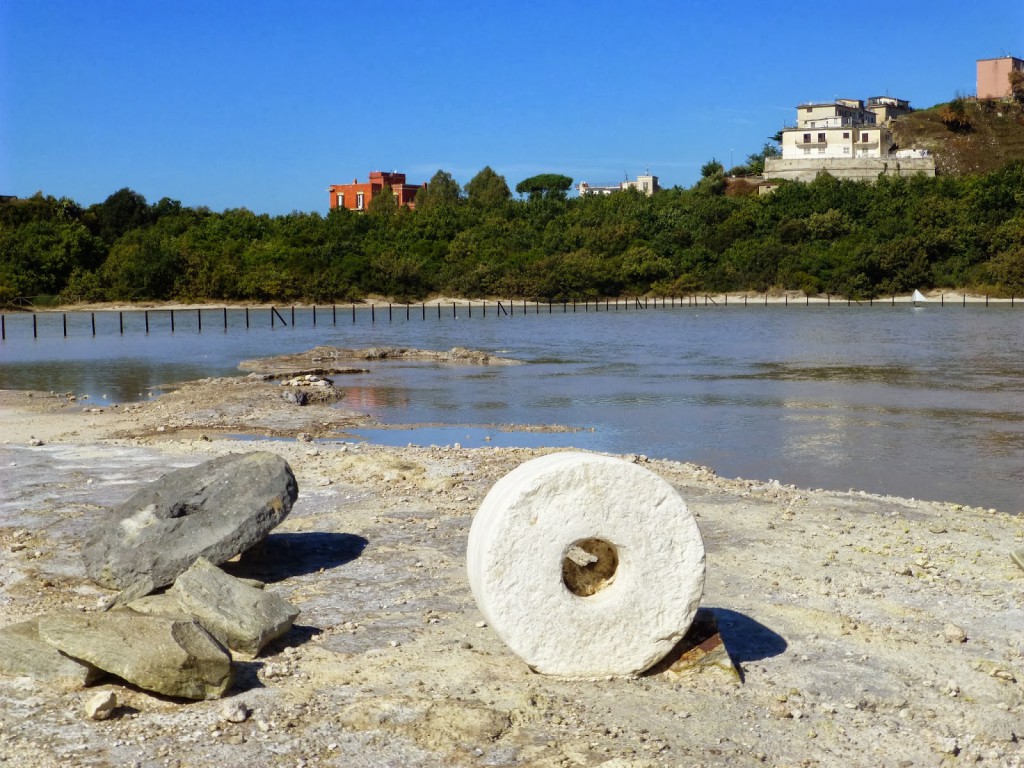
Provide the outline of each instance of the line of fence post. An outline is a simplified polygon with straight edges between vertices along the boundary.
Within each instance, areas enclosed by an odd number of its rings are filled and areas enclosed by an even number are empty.
[[[611,311],[613,304],[615,310],[651,309],[651,296],[627,298],[625,300],[605,298],[605,312]],[[515,314],[516,300],[510,300],[507,305],[502,301],[496,301],[496,316],[506,315],[510,317]],[[289,323],[276,306],[270,305],[271,327],[275,328],[278,322],[286,327]],[[729,296],[725,294],[717,300],[704,293],[703,306],[728,306]],[[567,315],[571,303],[573,315],[579,312],[578,299],[562,298],[562,313]],[[33,338],[39,338],[39,313],[31,312]],[[676,296],[661,296],[661,308],[676,307]],[[62,337],[68,338],[68,312],[61,312]],[[125,335],[124,310],[117,310],[119,335]],[[203,310],[196,307],[196,325],[198,333],[203,332]],[[89,311],[91,336],[98,335],[95,311]],[[150,334],[150,309],[128,311],[141,311],[144,318],[145,333]],[[176,310],[169,307],[170,333],[176,333]],[[0,313],[0,339],[6,340],[6,314]],[[229,328],[228,307],[221,308],[222,323],[225,333]],[[685,306],[700,306],[700,296],[687,295]],[[451,301],[451,319],[459,319],[459,301]],[[317,305],[311,305],[312,327],[318,327]],[[370,323],[376,323],[376,304],[370,302]],[[388,323],[394,323],[394,304],[388,302]],[[251,327],[250,307],[244,308],[246,330]],[[439,301],[435,304],[438,320],[443,319],[443,302]],[[472,318],[473,301],[463,303],[467,317]],[[354,302],[350,305],[353,324],[358,323],[357,308]],[[487,300],[480,300],[481,317],[487,317]],[[332,324],[337,324],[337,305],[331,304]],[[296,310],[294,304],[290,308],[291,325],[296,326]],[[521,309],[524,315],[529,314],[529,301],[523,298]],[[847,295],[848,308],[855,303],[862,307],[863,302]],[[992,296],[984,293],[984,307],[991,307]],[[534,300],[535,315],[541,314],[541,301]],[[421,303],[421,319],[426,320],[426,301]],[[410,320],[412,303],[406,303],[406,321]],[[548,314],[553,314],[555,301],[548,299]],[[763,306],[770,305],[770,295],[766,292],[763,296]],[[1010,306],[1015,307],[1017,298],[1012,294],[1008,298]],[[584,312],[590,313],[589,299],[584,298]],[[783,295],[783,305],[789,307],[789,293]],[[825,293],[826,306],[831,306],[831,293]],[[945,293],[939,293],[940,306],[945,306]],[[743,306],[748,307],[750,297],[743,293]],[[961,305],[966,307],[967,294],[961,293]],[[897,295],[890,294],[890,305],[895,306]],[[594,311],[600,312],[600,300],[595,300]],[[658,297],[654,296],[654,308],[659,309]],[[809,306],[810,296],[805,294],[805,306]],[[869,297],[868,305],[874,307],[874,297]],[[683,297],[679,297],[679,308],[684,306]],[[980,305],[981,295],[973,301]],[[1006,300],[997,298],[997,303]]]

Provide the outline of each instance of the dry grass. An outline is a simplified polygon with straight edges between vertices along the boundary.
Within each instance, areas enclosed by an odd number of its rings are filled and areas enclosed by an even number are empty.
[[[985,173],[996,169],[1013,160],[1024,159],[1024,109],[1021,105],[987,100],[978,101],[963,99],[963,111],[958,113],[959,123],[950,123],[951,105],[944,104],[909,114],[896,121],[894,131],[898,145],[902,148],[916,147],[931,150],[936,158],[937,171],[942,174],[955,175]]]

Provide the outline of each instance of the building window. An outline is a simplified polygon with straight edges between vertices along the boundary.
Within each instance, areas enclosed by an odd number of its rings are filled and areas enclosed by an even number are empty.
[[[850,133],[848,132],[843,132],[843,139],[849,139],[850,137]]]
[[[866,144],[869,140],[869,134],[866,132],[862,132],[861,135],[861,142]]]
[[[337,207],[344,207],[344,193],[337,193],[337,199],[336,203]]]
[[[364,192],[358,192],[356,196],[356,210],[364,210]]]
[[[806,147],[804,148],[803,149],[803,154],[805,155],[809,155],[810,153],[810,149]]]
[[[820,143],[825,143],[826,141],[826,134],[824,133],[818,133],[817,136],[817,141]]]
[[[850,147],[846,146],[844,146],[843,149],[843,153],[848,155],[850,152]]]
[[[803,142],[806,143],[811,143],[811,135],[810,133],[806,133],[804,134],[803,135]]]
[[[825,148],[823,147],[819,147],[818,150],[817,149],[819,155],[821,155],[825,154]]]

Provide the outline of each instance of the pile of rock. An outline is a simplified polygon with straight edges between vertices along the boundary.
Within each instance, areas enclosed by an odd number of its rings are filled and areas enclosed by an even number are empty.
[[[281,386],[288,388],[282,394],[282,398],[289,402],[302,406],[312,401],[319,401],[335,399],[338,395],[336,391],[332,380],[309,373],[290,378],[281,382]]]
[[[224,695],[232,681],[232,657],[251,659],[270,641],[288,632],[300,611],[281,597],[262,590],[262,584],[232,577],[216,566],[260,543],[287,516],[299,491],[289,464],[271,452],[256,452],[220,457],[199,466],[172,472],[136,493],[108,516],[89,538],[83,551],[86,573],[100,585],[121,590],[104,611],[92,613],[58,612],[0,629],[0,673],[31,678],[67,687],[88,686],[109,672],[141,688],[168,696],[206,700]],[[170,584],[170,588],[158,594],[151,593]]]

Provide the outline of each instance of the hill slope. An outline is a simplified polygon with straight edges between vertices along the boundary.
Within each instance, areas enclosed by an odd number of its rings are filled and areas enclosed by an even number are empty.
[[[1024,159],[1024,109],[1023,105],[984,100],[980,101],[959,99],[947,104],[942,104],[906,115],[895,121],[893,129],[899,148],[926,148],[935,155],[937,173],[955,175],[983,173],[994,170],[1013,160]]]

